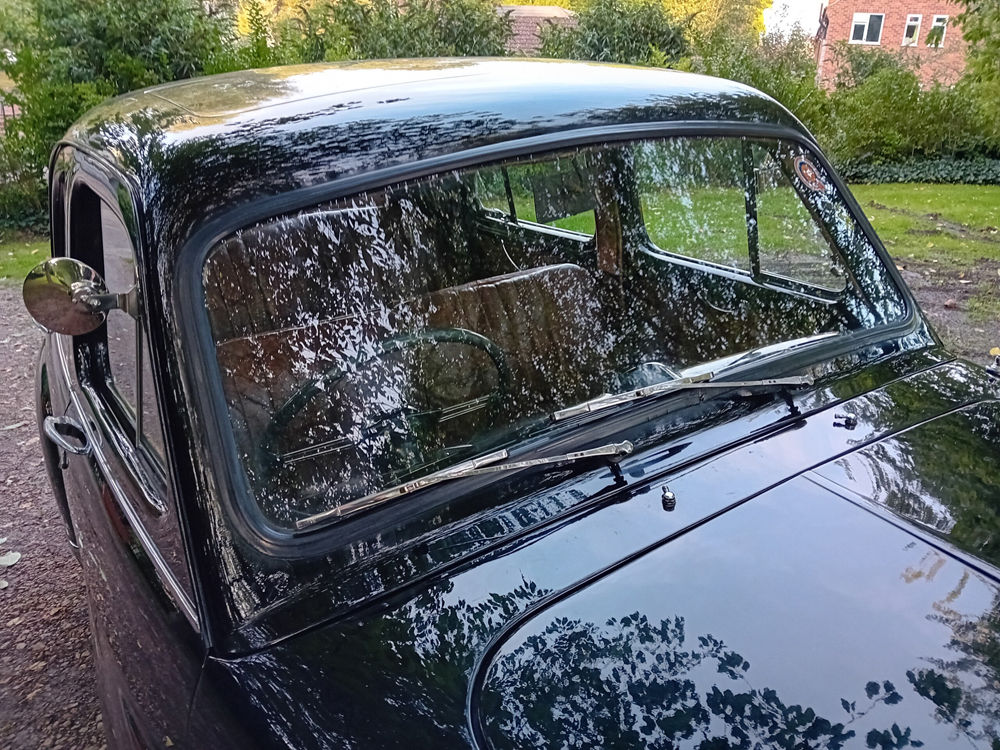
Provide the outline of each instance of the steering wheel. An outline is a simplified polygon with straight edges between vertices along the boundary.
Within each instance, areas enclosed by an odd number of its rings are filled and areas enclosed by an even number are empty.
[[[492,361],[498,371],[498,382],[496,388],[485,396],[436,409],[418,409],[407,405],[373,416],[363,434],[360,442],[386,431],[392,424],[419,419],[433,423],[483,408],[489,408],[489,421],[492,426],[500,414],[510,392],[511,375],[504,351],[492,341],[480,334],[461,328],[427,329],[394,337],[381,342],[377,353],[366,361],[356,360],[352,364],[367,364],[397,352],[428,343],[448,343],[469,346],[483,351]],[[279,436],[284,433],[297,415],[305,409],[314,398],[352,373],[339,366],[333,368],[314,378],[300,388],[274,412],[261,438],[258,448],[258,464],[265,480],[270,480],[284,463],[298,461],[355,446],[358,444],[346,437],[282,454],[277,453],[276,443]]]

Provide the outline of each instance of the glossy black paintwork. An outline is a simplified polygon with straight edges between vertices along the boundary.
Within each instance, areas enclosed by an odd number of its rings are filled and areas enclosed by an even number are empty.
[[[675,688],[693,714],[670,725],[674,737],[693,747],[702,739],[746,731],[772,737],[765,747],[795,747],[779,737],[807,737],[811,727],[821,747],[864,746],[871,731],[892,731],[893,723],[933,748],[954,740],[990,748],[1000,687],[998,569],[962,554],[963,540],[926,535],[903,516],[883,520],[877,500],[839,498],[822,485],[830,459],[842,453],[847,461],[894,439],[921,431],[927,452],[940,447],[947,413],[997,411],[996,386],[977,369],[954,362],[903,377],[837,406],[858,416],[856,428],[835,427],[834,408],[789,421],[767,438],[745,443],[692,466],[633,479],[650,464],[642,460],[622,467],[631,484],[616,493],[598,477],[564,484],[560,492],[606,493],[599,503],[371,607],[356,610],[339,622],[242,659],[210,661],[207,683],[223,693],[203,700],[220,700],[235,715],[256,716],[260,735],[296,716],[293,733],[303,747],[328,747],[342,742],[377,747],[473,746],[478,735],[491,747],[655,746],[656,730],[642,731],[609,708],[632,700],[639,709],[661,719]],[[967,436],[967,455],[989,455],[978,521],[986,534],[1000,519],[995,451],[1000,427],[994,420]],[[726,722],[718,712],[728,704],[745,703],[751,693],[782,716]],[[632,656],[641,645],[675,667],[680,687],[661,684]],[[911,482],[931,482],[948,461],[912,469]],[[664,512],[660,492],[667,484],[677,497],[676,510]],[[598,679],[588,668],[612,669],[618,663],[620,675]],[[884,686],[869,699],[870,681],[896,688],[888,704]],[[929,687],[942,678],[953,692],[942,698]],[[677,462],[686,444],[671,458],[655,460],[656,469]],[[792,706],[817,712],[806,721]],[[611,717],[588,716],[601,705]],[[566,696],[565,714],[551,707]],[[799,734],[781,732],[799,721]],[[916,592],[908,580],[929,584]],[[736,422],[768,418],[763,412]],[[557,506],[559,491],[545,498]]]
[[[93,608],[102,693],[120,727],[130,709],[148,746],[231,747],[348,747],[666,746],[666,736],[693,748],[705,738],[765,737],[764,747],[792,747],[808,731],[816,747],[877,747],[894,725],[931,748],[955,741],[989,748],[1000,696],[996,532],[1000,510],[996,382],[978,368],[950,359],[916,311],[905,324],[859,344],[846,340],[818,362],[791,357],[780,368],[814,374],[818,383],[787,400],[778,394],[653,403],[537,440],[529,449],[552,453],[624,438],[637,444],[617,480],[607,468],[591,466],[470,481],[427,491],[418,514],[402,505],[350,530],[351,538],[273,554],[248,538],[227,501],[227,468],[217,455],[207,371],[198,368],[198,318],[185,312],[184,263],[200,273],[194,259],[231,225],[310,203],[338,178],[365,180],[375,171],[424,163],[506,143],[543,150],[547,139],[614,126],[619,137],[667,122],[706,132],[714,127],[781,128],[809,142],[809,136],[778,104],[740,85],[680,74],[576,63],[513,61],[406,61],[276,69],[205,79],[121,97],[84,116],[52,163],[52,184],[86,172],[134,210],[121,218],[134,231],[177,510],[182,520],[200,628],[195,633],[166,600],[130,529],[103,498],[98,473],[82,458],[64,476]],[[42,356],[54,412],[69,403],[65,370],[51,345]],[[673,666],[670,685],[637,666],[637,648]],[[541,693],[556,684],[566,697],[567,712],[553,715]],[[726,719],[720,709],[739,703],[767,718]],[[626,691],[635,712],[607,713]],[[665,485],[678,497],[672,512],[661,505]],[[53,224],[54,252],[65,246],[63,228]],[[858,417],[854,429],[837,426],[844,411]]]
[[[92,110],[68,132],[68,140],[107,154],[138,179],[144,207],[152,213],[153,244],[167,269],[186,238],[212,218],[252,201],[326,184],[334,180],[504,142],[611,125],[686,122],[705,128],[707,123],[728,121],[777,124],[805,133],[797,121],[775,102],[740,84],[687,74],[576,62],[455,59],[383,61],[285,67],[197,79],[124,95]]]

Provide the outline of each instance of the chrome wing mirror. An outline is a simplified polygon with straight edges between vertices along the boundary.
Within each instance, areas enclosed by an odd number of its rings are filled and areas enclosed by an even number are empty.
[[[75,259],[60,257],[44,261],[29,272],[21,289],[25,306],[36,323],[47,332],[69,335],[82,335],[96,330],[105,320],[109,310],[120,309],[134,318],[138,318],[138,296],[136,287],[122,294],[109,293],[105,282],[95,270]]]

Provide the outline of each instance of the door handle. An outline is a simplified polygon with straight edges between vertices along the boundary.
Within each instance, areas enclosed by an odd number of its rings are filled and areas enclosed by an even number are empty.
[[[43,430],[47,438],[54,444],[68,453],[76,455],[88,455],[91,451],[90,442],[81,424],[72,418],[67,416],[59,417],[47,416],[43,422]]]

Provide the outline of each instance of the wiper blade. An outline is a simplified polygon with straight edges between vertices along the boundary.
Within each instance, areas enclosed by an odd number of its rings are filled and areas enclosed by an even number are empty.
[[[794,350],[810,346],[822,341],[840,336],[840,332],[826,332],[784,342],[778,344],[760,347],[746,352],[727,362],[724,367],[714,371],[713,378],[740,365],[777,355],[783,355]]]
[[[343,504],[337,507],[296,521],[296,528],[301,530],[330,519],[346,517],[379,505],[387,501],[439,483],[466,477],[516,470],[536,466],[568,463],[598,457],[619,457],[630,454],[634,448],[631,442],[626,441],[619,443],[613,443],[587,450],[571,452],[554,456],[496,464],[510,456],[506,448],[453,466]]]
[[[809,376],[798,376],[782,378],[741,381],[714,381],[716,373],[708,372],[700,375],[673,380],[617,394],[607,394],[571,407],[554,412],[551,416],[552,421],[558,422],[579,415],[598,411],[622,404],[680,391],[700,389],[733,389],[757,387],[780,387],[812,385],[814,380]]]

